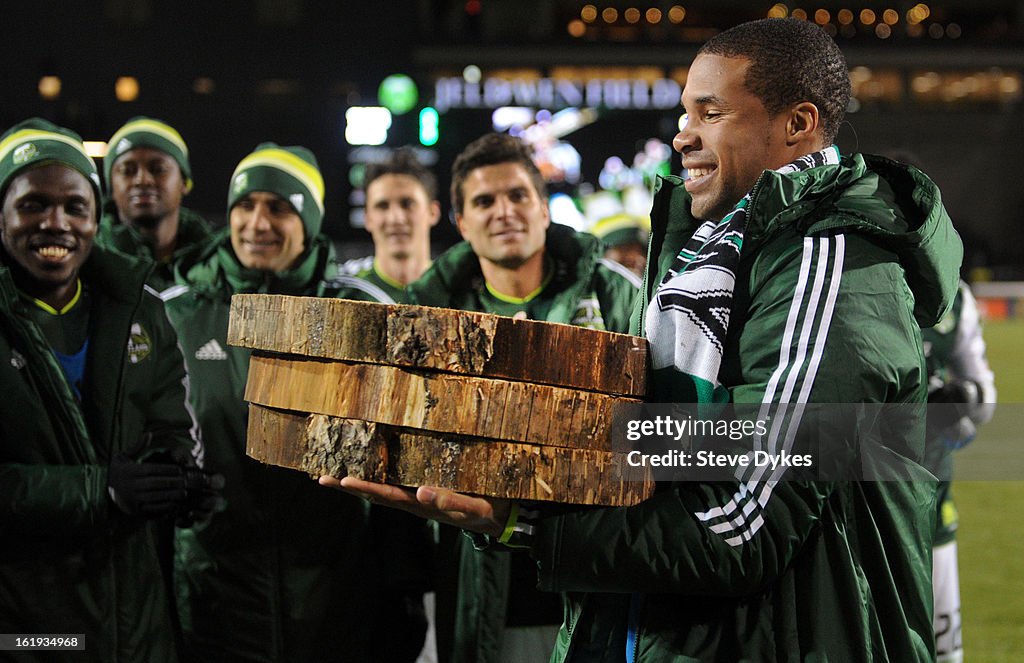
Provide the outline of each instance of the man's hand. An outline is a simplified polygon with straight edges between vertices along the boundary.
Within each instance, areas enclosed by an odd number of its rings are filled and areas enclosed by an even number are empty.
[[[470,496],[442,488],[422,486],[415,490],[386,484],[373,483],[350,477],[339,479],[322,475],[319,479],[320,485],[345,491],[378,504],[407,511],[421,517],[452,525],[464,529],[498,537],[503,533],[511,508],[511,502],[507,499]]]

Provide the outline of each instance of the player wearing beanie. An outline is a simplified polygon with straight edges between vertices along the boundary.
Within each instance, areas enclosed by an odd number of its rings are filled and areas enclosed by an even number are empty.
[[[178,599],[188,657],[197,660],[303,661],[320,659],[328,651],[337,651],[345,661],[395,660],[377,656],[387,643],[373,642],[369,634],[376,601],[383,597],[385,579],[375,550],[369,508],[349,496],[324,492],[300,473],[259,463],[245,456],[247,411],[243,395],[251,351],[226,344],[231,295],[238,293],[263,293],[329,297],[337,296],[335,249],[320,231],[324,212],[324,181],[313,153],[303,147],[263,143],[239,162],[231,178],[228,193],[228,226],[206,247],[178,264],[176,286],[164,292],[172,322],[177,326],[192,377],[191,399],[209,441],[207,467],[225,475],[226,508],[205,526],[180,531],[177,542]]]
[[[195,466],[203,453],[197,425],[186,402],[187,377],[175,335],[157,295],[143,283],[148,270],[144,263],[94,245],[99,209],[99,177],[77,134],[34,118],[15,126],[0,138],[0,444],[0,587],[0,633],[76,634],[81,661],[174,662],[176,658],[171,603],[157,558],[157,534],[176,520],[192,520],[211,507],[202,488],[190,495],[187,476],[205,477]]]
[[[213,232],[205,218],[181,205],[183,197],[191,191],[193,185],[188,147],[175,129],[160,120],[139,116],[130,120],[115,132],[108,143],[108,152],[104,160],[104,179],[109,198],[105,205],[97,241],[125,253],[156,262],[148,282],[160,291],[173,283],[173,266],[193,247],[205,243]]]

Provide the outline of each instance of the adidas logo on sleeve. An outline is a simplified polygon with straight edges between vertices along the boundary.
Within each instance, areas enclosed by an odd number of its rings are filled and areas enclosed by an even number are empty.
[[[195,353],[196,360],[225,360],[229,357],[219,344],[216,339],[211,339],[199,348]]]

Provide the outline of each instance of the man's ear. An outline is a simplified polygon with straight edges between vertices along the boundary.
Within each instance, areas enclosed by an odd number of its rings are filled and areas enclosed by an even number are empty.
[[[454,215],[456,226],[459,232],[461,237],[465,240],[466,239],[465,234],[463,228],[463,216],[459,213],[455,213]]]
[[[439,221],[441,214],[441,208],[439,200],[434,200],[430,203],[431,219],[429,226],[432,227],[436,225]]]
[[[817,134],[820,128],[820,115],[819,110],[815,104],[805,101],[796,105],[790,110],[786,128],[787,145],[794,145],[804,142],[818,140]]]

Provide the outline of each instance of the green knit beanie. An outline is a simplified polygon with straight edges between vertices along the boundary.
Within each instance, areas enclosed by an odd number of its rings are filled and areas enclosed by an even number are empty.
[[[81,138],[77,133],[40,118],[30,118],[12,127],[0,137],[0,205],[11,181],[24,170],[47,163],[60,163],[80,173],[91,183],[96,198],[95,207],[98,215],[102,203],[100,180],[94,161],[86,152]]]
[[[228,197],[228,213],[241,198],[251,192],[259,191],[273,193],[288,201],[295,211],[302,219],[307,240],[310,240],[319,234],[324,210],[325,185],[315,157],[311,151],[301,146],[280,146],[272,142],[261,144],[238,164],[232,176]]]
[[[187,146],[181,136],[174,128],[159,120],[142,116],[138,116],[130,120],[115,132],[108,142],[108,151],[104,159],[104,179],[107,190],[111,190],[111,175],[114,163],[125,153],[136,148],[145,147],[164,152],[176,161],[181,171],[186,187],[186,193],[192,189],[192,179]]]

